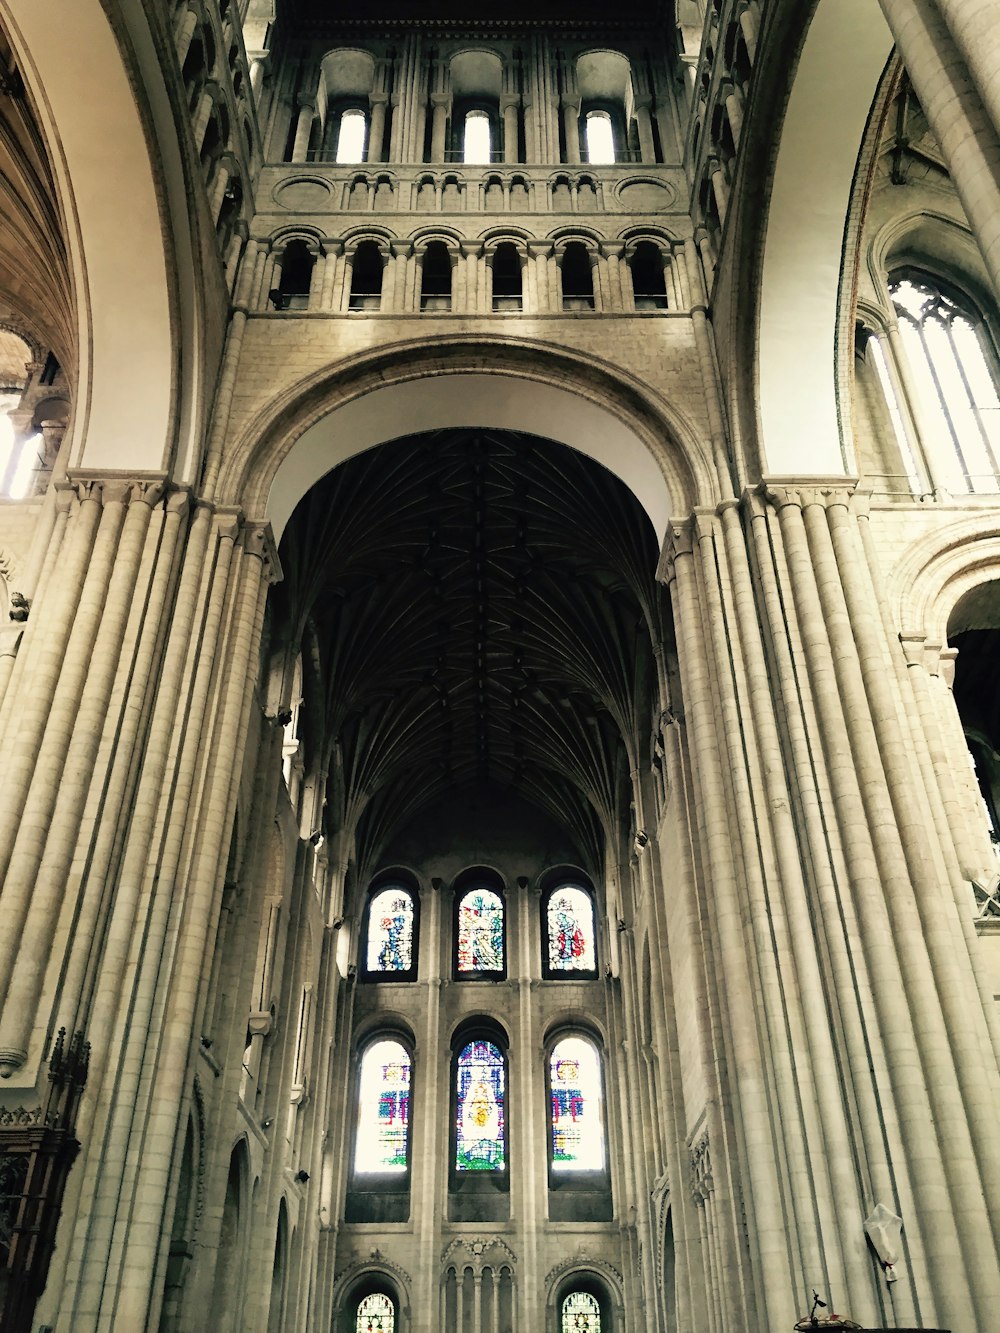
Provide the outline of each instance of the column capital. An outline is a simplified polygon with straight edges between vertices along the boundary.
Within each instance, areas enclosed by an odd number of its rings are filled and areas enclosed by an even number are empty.
[[[500,99],[500,106],[501,112],[514,108],[518,108],[521,104],[521,96],[516,93],[511,93],[502,93]]]
[[[249,520],[244,523],[242,537],[244,549],[247,553],[260,559],[263,567],[263,573],[269,583],[278,583],[282,577],[282,572],[272,528],[269,520]]]
[[[99,504],[141,502],[153,507],[163,498],[167,485],[166,473],[133,474],[123,473],[100,474],[78,469],[68,473],[65,481],[56,484],[59,491],[67,491],[81,502],[93,501]]]
[[[827,478],[819,477],[800,480],[796,478],[764,478],[757,489],[764,499],[779,510],[792,505],[801,509],[817,505],[826,508],[841,506],[849,508],[857,486],[857,478],[841,476]]]
[[[660,563],[661,568],[657,576],[666,581],[673,575],[675,563],[680,557],[693,555],[694,538],[693,521],[688,520],[671,520],[669,524]],[[666,579],[661,571],[666,572]]]

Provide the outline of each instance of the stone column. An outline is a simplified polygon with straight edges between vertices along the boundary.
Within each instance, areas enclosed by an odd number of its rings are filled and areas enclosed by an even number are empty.
[[[729,187],[721,164],[717,159],[713,158],[709,160],[708,168],[721,226],[725,225],[729,199]]]
[[[500,102],[503,127],[503,159],[505,163],[517,163],[519,159],[519,117],[520,99],[519,95],[511,93],[503,93]]]
[[[740,880],[734,855],[731,805],[726,786],[717,719],[718,711],[698,594],[698,562],[689,525],[672,529],[669,541],[672,599],[692,774],[699,827],[698,836],[713,886],[712,916],[719,957],[713,980],[719,988],[734,1059],[741,1073],[727,1090],[742,1142],[741,1157],[746,1164],[747,1184],[744,1192],[751,1251],[759,1283],[757,1316],[761,1327],[791,1326],[795,1318],[791,1265],[781,1214],[781,1188],[775,1160],[772,1113],[768,1105],[767,1073],[759,1057],[764,1034],[758,1030],[757,999],[750,972],[744,928],[747,908],[740,905]]]
[[[323,244],[324,251],[322,283],[318,308],[328,311],[333,309],[335,287],[337,274],[343,252],[343,242],[339,240],[326,240]]]
[[[604,308],[614,312],[629,311],[635,308],[631,290],[629,265],[621,262],[625,247],[623,242],[605,242],[602,246],[606,269],[608,298]]]
[[[259,106],[260,98],[266,73],[270,52],[258,51],[247,52],[250,63],[250,86],[255,105]]]
[[[412,266],[413,245],[412,241],[402,241],[392,240],[389,246],[394,259],[393,288],[389,309],[395,313],[410,313],[412,309],[409,303],[409,273]]]
[[[28,1043],[37,1015],[41,987],[61,911],[64,891],[101,738],[152,507],[160,498],[162,483],[103,482],[96,488],[101,509],[100,520],[53,701],[49,712],[4,885],[5,942],[19,947],[11,972],[5,948],[0,990],[9,976],[5,1002],[0,1009],[0,1067],[8,1069],[27,1058]]]
[[[634,99],[634,108],[640,147],[640,161],[645,164],[653,164],[657,161],[655,147],[650,110],[652,103],[651,95],[647,94]]]
[[[291,162],[303,162],[307,160],[308,150],[315,113],[315,98],[309,97],[300,97],[298,115],[291,157]]]
[[[580,141],[580,100],[569,97],[563,96],[560,102],[563,121],[566,149],[566,163],[573,165],[580,164],[581,160]]]
[[[91,1063],[91,1085],[99,1091],[83,1111],[78,1131],[88,1149],[75,1173],[77,1223],[63,1255],[63,1290],[51,1294],[74,1328],[93,1331],[114,1320],[135,1327],[157,1326],[159,1296],[154,1267],[149,1260],[149,1225],[158,1231],[168,1189],[169,1161],[190,1074],[204,993],[205,958],[218,921],[218,902],[230,837],[261,631],[268,562],[258,554],[260,528],[253,525],[237,544],[240,529],[233,513],[212,517],[200,507],[188,539],[175,614],[168,635],[115,898],[101,936],[102,947],[87,1027],[102,1034]],[[148,1146],[144,1154],[124,1150],[134,1134]],[[184,728],[176,725],[178,700],[184,699]],[[118,1143],[121,1152],[108,1156],[103,1145]],[[129,1206],[107,1209],[111,1197]]]
[[[971,75],[995,131],[1000,131],[1000,47],[995,13],[991,4],[982,0],[936,0],[937,7],[941,12]]]
[[[384,137],[386,113],[388,97],[385,92],[369,94],[370,120],[368,138],[367,161],[377,163],[382,161],[384,146]]]
[[[961,0],[879,0],[904,64],[931,129],[938,142],[982,253],[996,294],[1000,295],[1000,88],[997,81],[997,31],[992,6]]]
[[[430,160],[435,163],[441,163],[445,162],[447,120],[451,99],[448,93],[434,93],[431,95],[432,119]]]
[[[973,1220],[974,1198],[982,1202],[982,1180],[969,1195],[976,1174],[964,1111],[956,1100],[955,1071],[944,1072],[950,1049],[935,1013],[936,994],[929,967],[914,956],[925,951],[921,934],[905,924],[904,898],[913,908],[913,893],[892,815],[885,811],[883,759],[872,736],[869,706],[860,689],[857,649],[850,639],[849,615],[832,551],[822,488],[792,489],[776,487],[769,493],[778,510],[797,616],[827,756],[826,761],[880,1031],[906,1158],[916,1197],[916,1218],[934,1237],[925,1255],[935,1296],[951,1325],[975,1327],[999,1280],[989,1222]],[[933,1123],[947,1123],[955,1151],[940,1151],[933,1132]]]

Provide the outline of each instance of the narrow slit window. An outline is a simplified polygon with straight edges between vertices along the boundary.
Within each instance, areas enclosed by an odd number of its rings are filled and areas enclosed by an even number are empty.
[[[610,114],[605,111],[592,111],[587,113],[585,124],[585,135],[588,163],[602,165],[614,164],[616,160],[613,128]]]
[[[351,164],[360,163],[365,160],[365,147],[367,128],[367,120],[364,112],[359,109],[348,109],[341,114],[335,161],[339,164]]]
[[[483,110],[472,110],[467,113],[465,120],[463,150],[463,161],[467,164],[488,164],[491,160],[491,128],[489,116]]]

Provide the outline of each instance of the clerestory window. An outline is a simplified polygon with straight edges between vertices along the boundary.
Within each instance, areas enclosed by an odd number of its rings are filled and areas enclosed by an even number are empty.
[[[500,979],[505,973],[505,924],[504,901],[498,892],[478,886],[465,892],[457,899],[456,916],[456,976],[460,979]]]
[[[604,1172],[605,1154],[600,1057],[593,1043],[584,1037],[573,1035],[559,1040],[552,1049],[549,1062],[550,1116],[550,1166],[554,1175]]]
[[[596,976],[596,949],[593,899],[586,890],[576,885],[568,884],[552,888],[543,898],[545,953],[543,970],[547,977],[577,979]]]
[[[502,1172],[506,1170],[506,1132],[505,1111],[506,1065],[504,1054],[494,1042],[487,1040],[471,1040],[458,1051],[455,1068],[455,1145],[454,1168],[458,1173]]]
[[[895,276],[889,288],[896,311],[902,343],[914,373],[912,377],[920,401],[929,466],[940,484],[954,493],[996,493],[1000,485],[1000,399],[997,392],[995,354],[985,323],[968,301],[945,289],[944,285],[917,270],[907,270]]]
[[[467,164],[488,164],[491,160],[491,127],[489,115],[484,110],[474,109],[467,112],[465,117],[463,147],[463,161]]]
[[[348,108],[341,113],[335,159],[338,164],[355,164],[364,162],[367,132],[367,117],[360,108]]]
[[[404,886],[394,884],[377,889],[369,899],[363,948],[363,974],[367,979],[389,981],[414,979],[416,975],[416,946],[417,910],[413,893]]]
[[[590,164],[605,165],[615,164],[616,159],[614,129],[610,113],[602,110],[587,111],[585,122],[585,138],[587,154],[587,160]]]
[[[409,1168],[409,1124],[411,1060],[406,1048],[397,1040],[384,1038],[372,1042],[364,1051],[360,1068],[354,1162],[354,1176],[404,1176]]]

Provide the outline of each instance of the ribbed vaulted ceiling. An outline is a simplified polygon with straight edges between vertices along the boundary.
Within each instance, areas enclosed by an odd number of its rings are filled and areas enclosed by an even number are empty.
[[[0,322],[12,324],[38,344],[53,350],[61,364],[72,373],[76,363],[75,321],[69,263],[52,170],[29,93],[14,62],[6,34],[0,28]]]
[[[515,790],[554,815],[597,866],[605,835],[625,817],[639,738],[649,731],[651,639],[659,636],[663,603],[654,576],[657,553],[650,523],[631,493],[607,471],[564,446],[513,433],[451,429],[404,439],[363,454],[333,471],[300,503],[286,531],[281,553],[285,579],[277,591],[278,628],[303,647],[307,680],[302,732],[308,754],[329,764],[328,821],[356,833],[359,862],[376,855],[387,838],[426,803],[452,788],[485,781]]]

